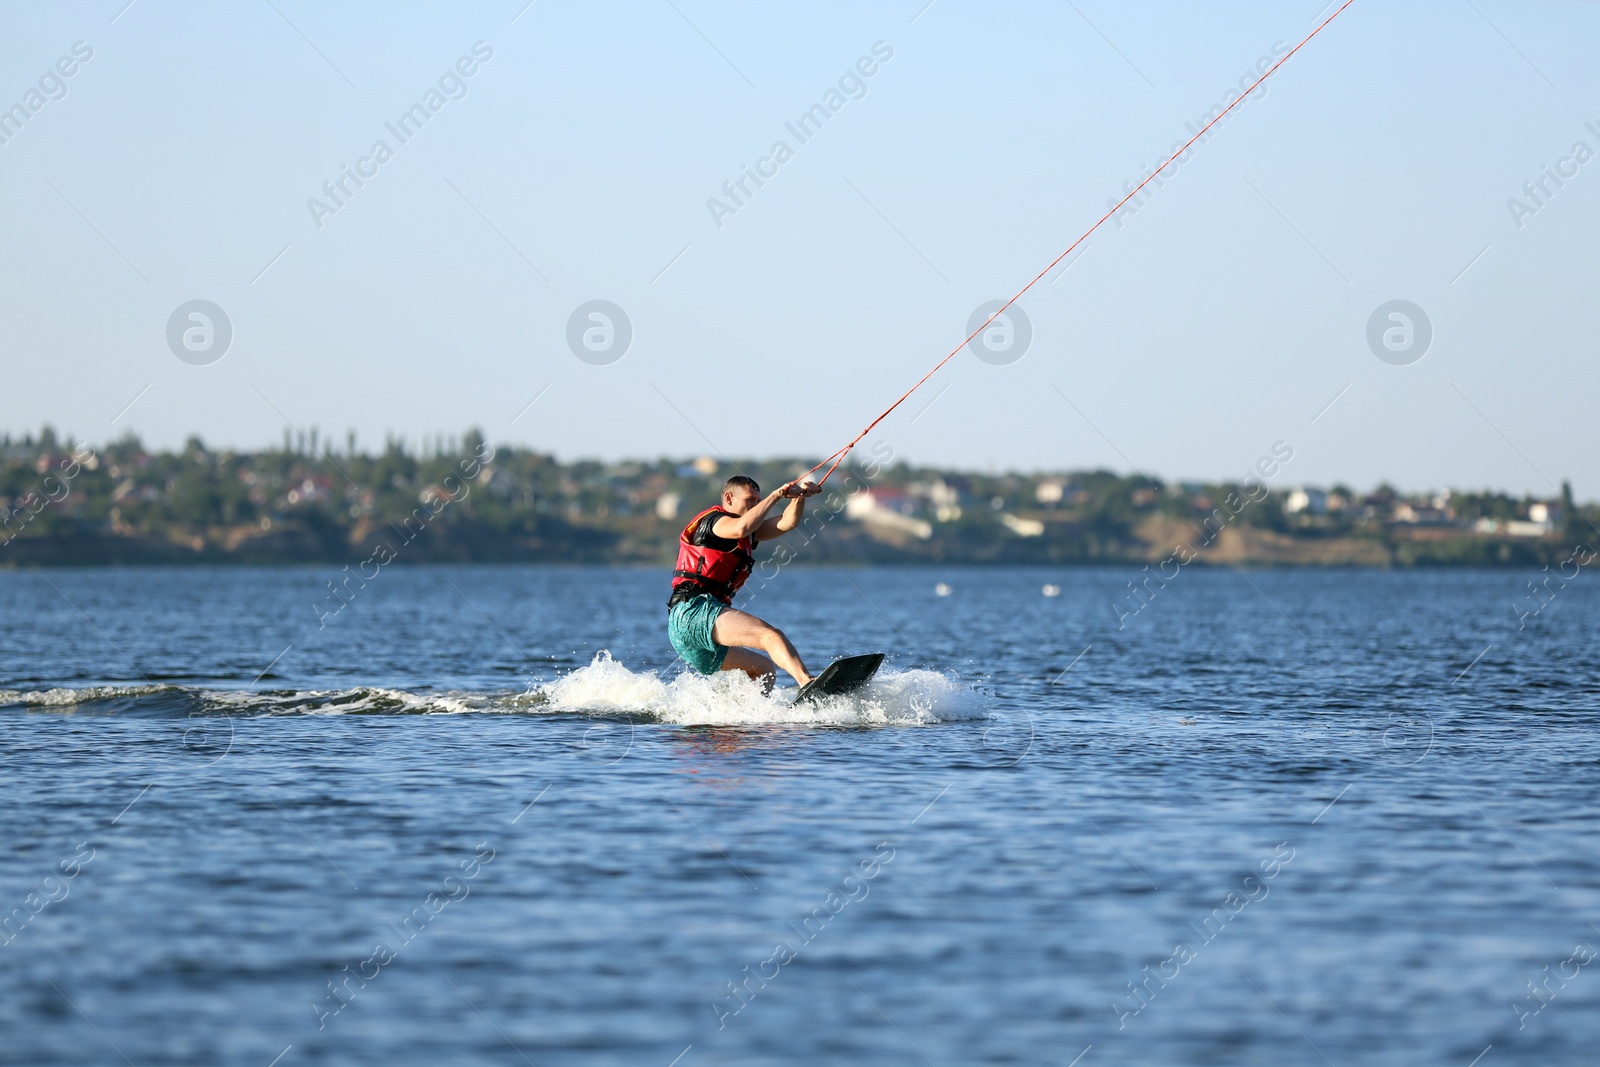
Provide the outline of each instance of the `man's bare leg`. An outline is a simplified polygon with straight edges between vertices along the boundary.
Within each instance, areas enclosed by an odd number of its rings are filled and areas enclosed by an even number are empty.
[[[798,653],[782,631],[751,614],[734,609],[726,609],[719,614],[713,626],[712,637],[719,644],[730,646],[730,651],[723,665],[723,670],[736,669],[743,670],[757,678],[770,671],[770,664],[764,666],[756,661],[770,657],[770,662],[791,675],[800,686],[807,684],[811,679]],[[743,655],[735,656],[734,649],[754,649],[766,653],[765,657]]]
[[[774,685],[777,668],[767,656],[752,649],[729,647],[721,668],[722,671],[741,671],[762,684],[763,692],[770,692]]]

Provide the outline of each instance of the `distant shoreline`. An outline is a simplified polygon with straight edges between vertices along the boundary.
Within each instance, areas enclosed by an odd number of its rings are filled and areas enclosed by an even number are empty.
[[[451,562],[669,566],[684,519],[718,499],[723,479],[737,471],[771,487],[801,475],[810,465],[801,460],[670,459],[565,463],[531,450],[493,447],[475,430],[418,455],[392,441],[377,455],[334,449],[315,434],[263,453],[211,450],[195,438],[180,452],[151,453],[133,436],[97,448],[60,442],[47,428],[37,439],[0,436],[0,569],[182,565],[333,566],[370,581],[384,566]],[[1286,446],[1233,483],[1170,482],[1101,470],[1048,473],[982,473],[895,464],[893,450],[880,442],[834,477],[808,505],[803,526],[759,553],[756,578],[790,564],[1132,566],[1169,579],[1185,566],[1399,569],[1429,567],[1578,569],[1589,564],[1600,541],[1600,507],[1574,503],[1570,486],[1546,500],[1488,492],[1401,493],[1385,485],[1365,495],[1343,486],[1294,485],[1279,471],[1293,453]]]
[[[295,557],[232,553],[178,552],[129,544],[82,545],[41,542],[35,545],[0,548],[0,574],[61,569],[146,569],[183,568],[242,569],[350,568],[354,574],[359,557],[352,554]],[[1435,558],[1426,556],[1402,561],[1341,558],[1232,555],[1225,558],[1197,557],[1185,567],[1206,570],[1404,571],[1451,570],[1503,571],[1556,566],[1570,557],[1571,549],[1540,552],[1549,546],[1523,545],[1509,559]],[[1089,559],[1009,558],[997,559],[887,555],[873,558],[834,555],[792,559],[782,568],[929,568],[954,567],[1003,570],[1059,568],[1110,569],[1153,569],[1160,560],[1147,556],[1103,556]],[[670,570],[672,559],[616,559],[567,555],[544,556],[500,554],[464,557],[416,552],[394,562],[405,569],[452,565],[475,567],[552,566],[586,568]],[[771,560],[771,550],[758,550],[757,561]]]

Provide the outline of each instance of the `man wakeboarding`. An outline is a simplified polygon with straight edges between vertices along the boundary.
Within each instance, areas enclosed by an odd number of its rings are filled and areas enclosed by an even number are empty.
[[[732,608],[732,598],[752,573],[755,546],[788,533],[802,522],[806,497],[822,492],[820,486],[810,482],[789,482],[763,497],[755,480],[738,474],[725,483],[720,504],[696,514],[681,531],[669,602],[668,633],[672,644],[688,667],[705,676],[728,670],[740,670],[770,687],[780,667],[803,687],[812,680],[797,651],[782,631],[752,614]],[[769,519],[766,514],[780,499],[790,501],[779,516]]]

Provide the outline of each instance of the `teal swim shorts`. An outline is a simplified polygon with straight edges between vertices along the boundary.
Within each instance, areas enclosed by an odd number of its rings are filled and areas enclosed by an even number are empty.
[[[692,670],[705,675],[716,674],[721,668],[729,647],[715,643],[712,636],[714,623],[726,606],[710,594],[703,594],[679,602],[670,608],[668,619],[668,633],[670,641],[683,660]]]

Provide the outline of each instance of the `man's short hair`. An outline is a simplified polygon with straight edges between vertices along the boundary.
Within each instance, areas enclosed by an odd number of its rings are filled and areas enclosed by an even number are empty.
[[[746,488],[758,494],[760,493],[760,487],[754,479],[744,475],[736,475],[731,477],[725,482],[723,492],[727,493],[737,489]]]

